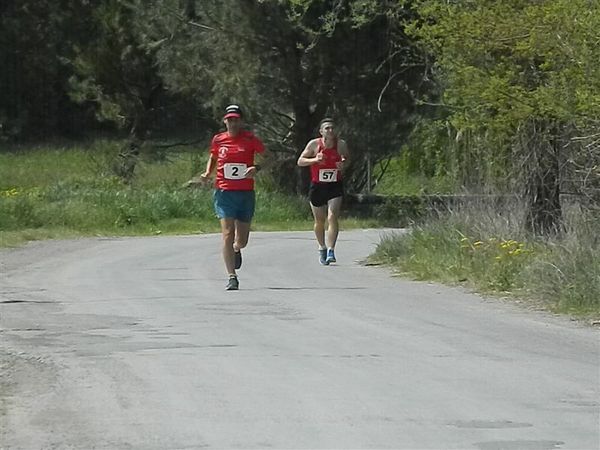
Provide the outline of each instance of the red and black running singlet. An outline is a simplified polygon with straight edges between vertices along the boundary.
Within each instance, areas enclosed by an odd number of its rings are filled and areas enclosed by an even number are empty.
[[[317,153],[323,153],[323,160],[316,164],[310,165],[311,177],[311,183],[329,183],[341,181],[341,172],[337,167],[337,163],[342,161],[342,156],[338,153],[337,144],[337,139],[334,146],[330,148],[326,148],[322,138],[318,138],[318,144]]]
[[[254,189],[254,180],[251,178],[245,178],[244,174],[248,167],[254,165],[254,157],[256,153],[262,153],[264,150],[264,144],[250,131],[242,131],[234,137],[230,136],[227,132],[219,133],[212,138],[210,154],[217,159],[217,170],[215,184],[216,189],[229,190],[249,191]]]

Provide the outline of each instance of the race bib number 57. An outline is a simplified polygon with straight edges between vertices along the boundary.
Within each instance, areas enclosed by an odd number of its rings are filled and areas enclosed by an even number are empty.
[[[227,179],[236,180],[245,178],[245,173],[248,165],[241,163],[224,163],[224,177]]]
[[[319,182],[338,182],[337,178],[338,170],[336,169],[320,169],[319,172]]]

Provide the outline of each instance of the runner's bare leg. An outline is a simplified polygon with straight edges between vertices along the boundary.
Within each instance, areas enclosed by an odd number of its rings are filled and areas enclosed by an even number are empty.
[[[243,222],[235,219],[235,239],[233,245],[234,251],[238,251],[246,247],[248,242],[251,224],[250,222]]]
[[[224,218],[220,220],[222,232],[223,243],[222,254],[226,269],[229,275],[236,275],[235,268],[234,251],[233,247],[235,236],[235,219],[229,218]]]
[[[325,248],[325,224],[327,217],[327,205],[316,207],[311,204],[311,209],[313,214],[314,220],[314,232],[318,243],[320,248]]]
[[[328,212],[327,219],[328,223],[327,236],[327,247],[333,249],[334,249],[336,244],[339,232],[339,218],[341,210],[342,204],[342,197],[336,197],[336,198],[329,200],[327,207]]]

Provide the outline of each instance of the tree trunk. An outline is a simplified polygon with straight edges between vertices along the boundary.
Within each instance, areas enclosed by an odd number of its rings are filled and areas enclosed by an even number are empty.
[[[293,136],[293,141],[296,152],[294,157],[297,159],[312,136],[312,128],[309,107],[307,99],[298,97],[294,102],[295,123],[292,130]],[[310,181],[310,171],[305,167],[296,167],[296,193],[302,195],[307,195]]]
[[[528,152],[529,163],[527,190],[528,208],[526,222],[528,230],[539,236],[553,235],[560,232],[562,228],[562,211],[560,199],[560,167],[559,160],[560,154],[559,135],[559,127],[555,124],[550,124],[543,120],[534,120],[527,131],[530,137]]]
[[[145,143],[150,137],[152,126],[152,118],[153,110],[159,96],[162,91],[162,83],[159,82],[149,88],[147,94],[139,100],[131,121],[128,141],[126,142],[113,165],[113,171],[126,183],[131,183],[134,177],[136,168],[140,158],[140,153]]]
[[[326,110],[327,106],[324,101],[319,102],[316,107],[311,110],[310,98],[307,94],[312,89],[302,80],[300,58],[298,55],[296,65],[298,71],[294,76],[294,83],[292,87],[292,104],[295,120],[292,129],[292,140],[295,150],[295,158],[297,159],[305,147],[308,141],[316,137],[316,129],[318,124]],[[297,167],[296,172],[296,193],[302,195],[307,195],[310,182],[310,171],[305,167]]]

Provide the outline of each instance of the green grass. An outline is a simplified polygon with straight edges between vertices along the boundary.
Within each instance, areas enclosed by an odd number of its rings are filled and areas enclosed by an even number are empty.
[[[512,296],[528,299],[553,311],[581,316],[600,317],[600,245],[597,238],[597,231],[600,227],[600,218],[578,210],[568,213],[566,219],[567,229],[564,235],[545,239],[535,238],[523,232],[518,217],[524,216],[518,208],[495,211],[480,206],[475,208],[465,208],[446,215],[433,217],[412,229],[410,233],[403,235],[388,235],[380,243],[370,260],[390,264],[400,272],[420,280],[433,280],[449,283],[465,284],[480,292]]]
[[[600,230],[600,219],[598,212],[594,215],[580,211],[575,211],[567,227],[566,235],[561,239],[553,239],[545,243],[543,252],[538,255],[526,269],[523,276],[528,282],[529,294],[553,299],[553,303],[557,311],[576,314],[589,312],[597,315],[600,310],[600,244],[598,240],[598,230]]]
[[[68,145],[55,145],[28,147],[13,147],[8,150],[0,148],[0,191],[12,188],[44,188],[60,183],[78,184],[116,182],[111,167],[115,161],[123,143],[115,140],[98,140],[87,143]],[[135,186],[141,188],[153,187],[161,185],[175,185],[188,179],[204,165],[198,156],[199,152],[187,151],[169,154],[162,160],[157,160],[150,155],[143,155],[136,171]]]
[[[16,149],[0,153],[0,246],[14,246],[30,240],[86,236],[180,234],[219,232],[220,228],[212,207],[212,188],[191,189],[183,188],[183,183],[205,166],[205,161],[198,155],[206,155],[205,151],[170,153],[161,161],[145,156],[137,166],[134,181],[128,185],[112,174],[111,167],[120,149],[121,142],[104,140],[77,147],[57,146]],[[257,182],[257,207],[253,226],[253,230],[312,230],[312,216],[306,199],[298,196],[289,196],[274,192],[268,184],[259,178]],[[375,221],[344,218],[341,223],[342,229],[376,226]]]
[[[183,189],[160,185],[154,188],[127,187],[116,183],[86,183],[62,181],[44,188],[15,189],[0,191],[0,237],[5,245],[28,239],[41,239],[47,237],[91,235],[136,235],[217,232],[220,228],[212,207],[212,191],[208,189]],[[311,223],[310,210],[305,200],[271,193],[265,194],[258,192],[257,197],[256,219],[253,229],[308,229]]]
[[[372,193],[386,195],[407,195],[432,194],[449,194],[454,192],[456,188],[455,182],[449,177],[440,176],[434,177],[427,177],[421,174],[412,173],[407,169],[407,165],[402,157],[396,157],[391,160],[385,171],[384,175],[374,188]],[[376,166],[373,171],[373,176],[376,180],[381,173],[381,169]]]

